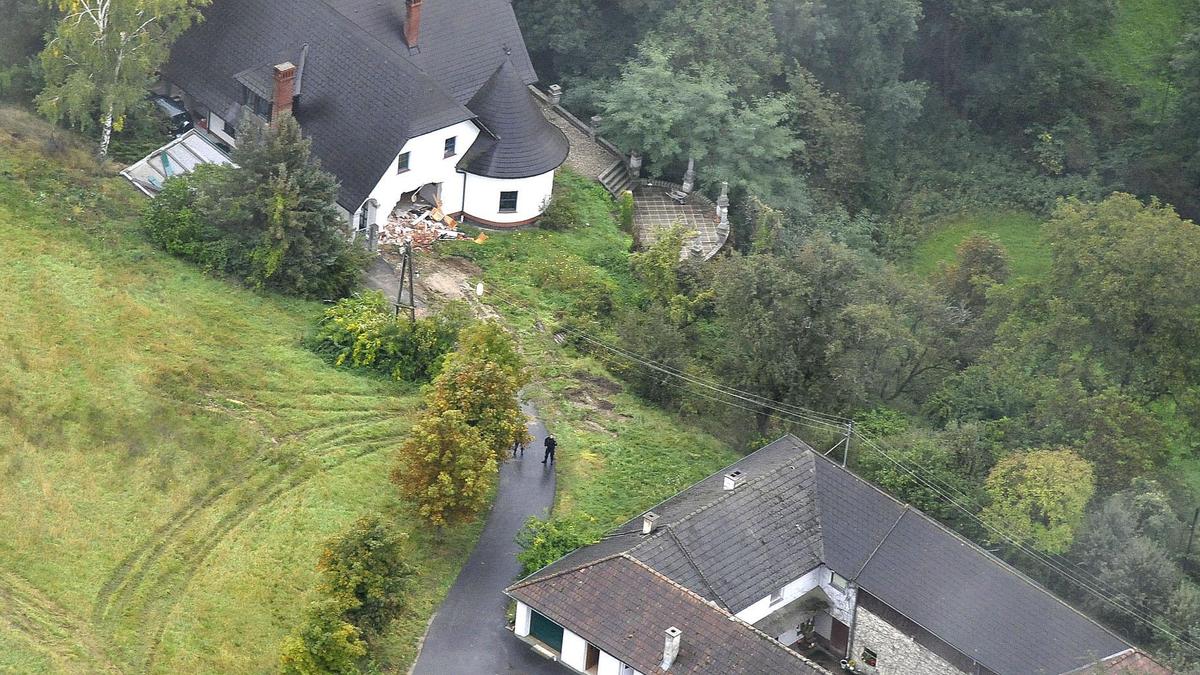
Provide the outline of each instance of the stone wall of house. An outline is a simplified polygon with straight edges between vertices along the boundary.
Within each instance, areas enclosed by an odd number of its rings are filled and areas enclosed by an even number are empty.
[[[883,675],[904,675],[915,673],[926,675],[959,675],[963,672],[882,619],[860,605],[857,611],[849,657],[855,659],[861,672]],[[877,666],[873,669],[865,665],[862,655],[865,648],[877,654]]]

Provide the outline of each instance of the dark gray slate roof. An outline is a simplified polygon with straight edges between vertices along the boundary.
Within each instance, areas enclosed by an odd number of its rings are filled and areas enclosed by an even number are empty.
[[[621,555],[600,560],[586,566],[510,589],[510,594],[562,626],[586,638],[592,644],[646,675],[713,675],[815,674],[827,672],[765,635],[628,556]],[[666,629],[673,626],[681,629],[679,656],[669,670],[660,669]]]
[[[797,438],[787,436],[650,509],[661,516],[654,534],[642,536],[640,517],[623,524],[601,543],[578,550],[529,577],[524,585],[619,553],[629,556],[734,614],[823,563],[977,663],[999,674],[1063,673],[1128,649],[1126,643],[992,555],[817,453]],[[745,472],[744,483],[731,492],[722,490],[723,475],[734,468]]]
[[[506,60],[467,104],[468,108],[477,115],[485,130],[466,157],[461,167],[473,174],[496,178],[522,178],[540,175],[555,169],[565,161],[569,151],[569,143],[564,133],[544,116],[512,63]]]
[[[243,81],[258,89],[272,85],[262,77],[274,65],[288,60],[299,66],[302,47],[309,44],[302,74],[302,93],[295,115],[312,141],[315,155],[342,181],[338,202],[351,211],[363,202],[407,139],[476,117],[464,105],[505,60],[512,60],[523,83],[536,81],[511,5],[507,0],[428,0],[424,3],[420,47],[412,51],[404,46],[399,19],[389,18],[398,2],[374,0],[217,0],[204,11],[205,20],[186,32],[176,43],[162,74],[226,120],[238,116]]]
[[[403,40],[403,0],[328,0],[333,7],[369,31],[373,37],[407,58],[438,83],[440,87],[460,103],[468,102],[502,62],[512,60],[523,82],[532,85],[537,79],[510,2],[506,0],[424,0],[418,47],[410,50]]]

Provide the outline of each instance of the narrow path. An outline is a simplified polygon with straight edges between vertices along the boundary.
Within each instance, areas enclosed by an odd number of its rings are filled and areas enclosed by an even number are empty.
[[[553,503],[555,491],[555,472],[552,465],[541,465],[543,441],[547,432],[531,406],[524,403],[523,408],[530,419],[530,431],[534,439],[523,456],[507,460],[500,471],[498,492],[481,537],[433,620],[413,670],[413,675],[506,675],[510,674],[563,675],[563,668],[536,655],[506,628],[507,598],[502,591],[515,580],[521,570],[515,556],[518,551],[515,536],[529,516],[545,517]]]

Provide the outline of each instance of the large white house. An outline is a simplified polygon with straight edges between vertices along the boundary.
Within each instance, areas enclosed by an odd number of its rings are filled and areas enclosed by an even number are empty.
[[[290,111],[313,142],[314,153],[341,182],[338,203],[356,230],[372,231],[396,209],[423,203],[437,206],[446,214],[487,226],[508,227],[532,222],[544,211],[552,192],[554,171],[564,162],[570,147],[562,132],[546,120],[527,86],[537,81],[510,3],[502,0],[214,0],[201,22],[179,38],[161,75],[170,95],[181,97],[200,127],[228,145],[236,145],[236,129],[244,117],[253,114],[265,122]]]
[[[885,675],[1047,675],[1067,673],[1169,675],[1170,671],[992,555],[829,460],[790,435],[689,488],[609,533],[599,542],[568,555],[507,589],[516,602],[515,635],[571,671],[595,675],[810,674],[838,672],[843,661],[857,672]]]

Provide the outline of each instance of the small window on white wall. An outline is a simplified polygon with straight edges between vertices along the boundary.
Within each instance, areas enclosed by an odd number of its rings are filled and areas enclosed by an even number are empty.
[[[504,191],[500,193],[499,206],[499,211],[503,213],[509,213],[517,211],[518,197],[518,191]]]
[[[456,137],[451,137],[446,140],[444,146],[444,157],[450,157],[456,154]]]
[[[862,663],[873,668],[877,666],[878,654],[873,650],[864,648],[861,653],[861,659]]]
[[[771,593],[769,601],[770,606],[775,606],[782,602],[784,597],[784,588],[779,588]]]
[[[830,584],[835,588],[844,591],[848,586],[848,580],[835,572],[831,572],[831,577]]]
[[[397,173],[403,173],[409,170],[410,152],[406,152],[399,155]]]

